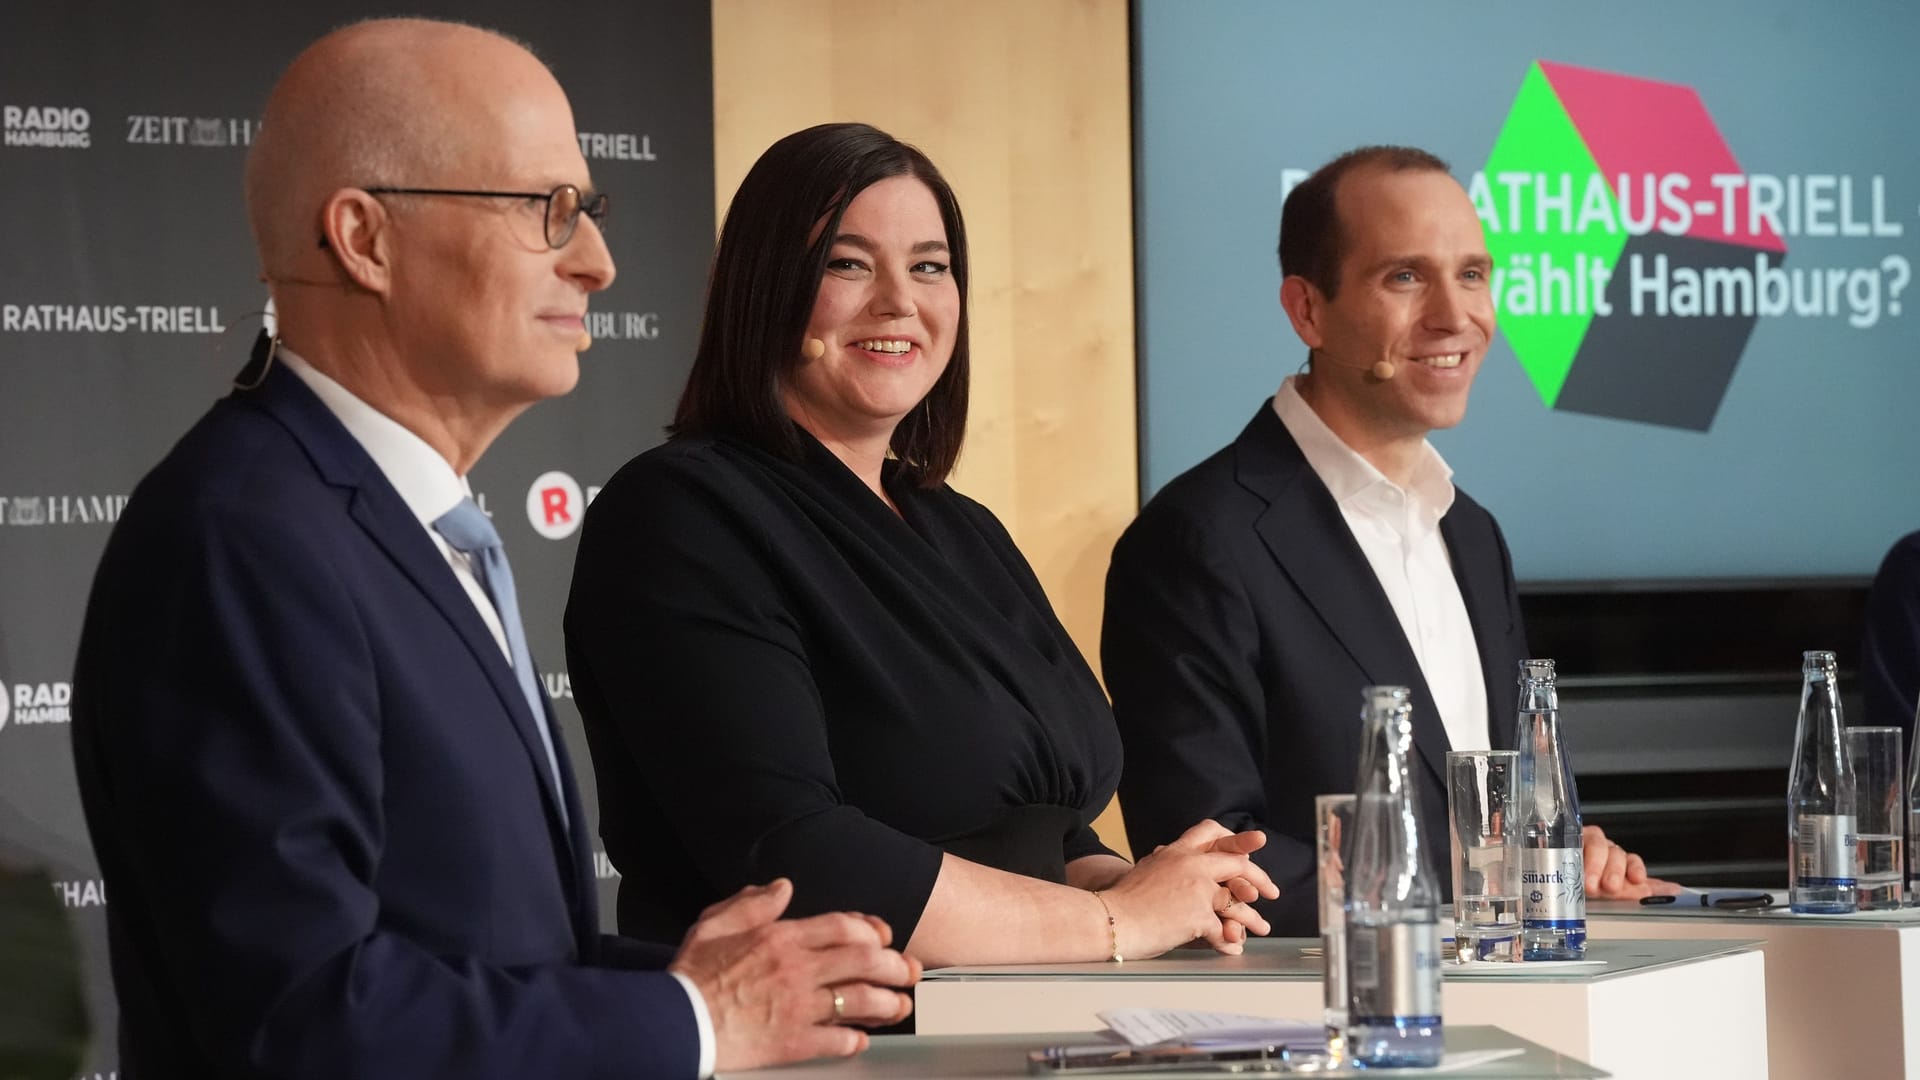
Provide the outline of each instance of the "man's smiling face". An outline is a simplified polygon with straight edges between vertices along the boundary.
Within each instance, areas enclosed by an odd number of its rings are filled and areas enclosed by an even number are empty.
[[[1318,342],[1308,342],[1325,362],[1315,362],[1315,383],[1345,398],[1352,414],[1364,418],[1376,437],[1402,437],[1455,426],[1464,416],[1471,384],[1491,341],[1496,320],[1490,287],[1490,260],[1479,219],[1465,191],[1446,172],[1363,168],[1341,179],[1335,198],[1344,252],[1336,295],[1316,298]],[[1368,373],[1381,360],[1393,365],[1394,377],[1383,381]]]

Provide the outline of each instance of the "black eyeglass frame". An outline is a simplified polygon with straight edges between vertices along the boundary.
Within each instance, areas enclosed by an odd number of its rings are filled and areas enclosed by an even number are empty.
[[[603,229],[610,202],[608,194],[584,192],[574,184],[560,184],[547,193],[479,190],[400,187],[369,187],[361,189],[374,196],[383,194],[464,197],[542,199],[547,203],[543,217],[543,235],[551,250],[563,249],[576,233],[579,218],[583,214],[592,219],[596,227]],[[565,223],[563,234],[557,239],[553,236],[554,200],[570,189],[576,198],[575,208]],[[325,247],[325,238],[321,242]]]

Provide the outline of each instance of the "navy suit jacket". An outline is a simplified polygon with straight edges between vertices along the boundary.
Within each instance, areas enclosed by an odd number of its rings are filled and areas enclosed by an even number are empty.
[[[1908,733],[1909,745],[1914,734],[1916,703],[1920,698],[1920,531],[1900,538],[1885,556],[1868,594],[1860,666],[1867,725],[1898,726]]]
[[[1360,747],[1360,691],[1367,685],[1406,685],[1412,690],[1415,759],[1412,763],[1423,841],[1435,871],[1446,881],[1448,841],[1443,769],[1450,743],[1411,647],[1386,595],[1332,497],[1268,402],[1235,442],[1171,482],[1146,505],[1115,547],[1107,582],[1101,657],[1128,763],[1118,789],[1130,842],[1137,853],[1166,842],[1208,816],[1233,829],[1264,829],[1269,843],[1253,857],[1283,891],[1279,900],[1259,904],[1278,935],[1307,937],[1317,933],[1314,797],[1354,791]],[[1491,515],[1460,492],[1440,527],[1477,641],[1487,693],[1492,746],[1511,747],[1517,698],[1516,665],[1526,652],[1509,552]]]
[[[77,664],[73,737],[85,813],[112,900],[107,912],[124,1074],[130,1077],[576,1077],[693,1076],[699,1042],[691,1006],[680,986],[663,968],[666,952],[600,939],[587,826],[560,738],[562,790],[555,789],[533,718],[506,659],[433,541],[358,443],[299,379],[283,366],[217,404],[136,489],[111,539],[94,583]]]

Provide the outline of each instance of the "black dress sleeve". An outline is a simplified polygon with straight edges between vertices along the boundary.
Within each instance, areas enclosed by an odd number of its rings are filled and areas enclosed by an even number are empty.
[[[578,554],[565,628],[577,691],[585,680],[596,700],[580,702],[591,729],[597,721],[618,745],[593,747],[603,806],[640,793],[607,790],[621,771],[601,766],[608,752],[625,757],[711,894],[723,897],[747,885],[786,875],[796,883],[792,915],[851,909],[884,917],[900,943],[910,939],[941,867],[942,850],[865,815],[842,795],[802,621],[823,613],[795,612],[784,586],[771,574],[767,535],[689,469],[642,458],[607,485],[591,507]],[[658,868],[627,865],[623,889]]]

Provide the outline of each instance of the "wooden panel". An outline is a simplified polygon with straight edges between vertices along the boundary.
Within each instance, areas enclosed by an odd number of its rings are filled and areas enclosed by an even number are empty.
[[[1127,4],[1119,0],[971,0],[961,4],[907,0],[713,0],[716,196],[721,213],[753,160],[778,137],[819,122],[866,121],[924,149],[954,184],[967,220],[973,261],[973,390],[967,447],[952,483],[997,513],[1034,567],[1067,628],[1096,668],[1104,578],[1112,544],[1138,507]],[[1112,809],[1098,825],[1110,845],[1124,842]]]

